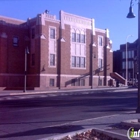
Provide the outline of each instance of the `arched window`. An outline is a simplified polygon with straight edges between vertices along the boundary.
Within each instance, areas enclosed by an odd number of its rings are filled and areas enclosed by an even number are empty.
[[[80,31],[78,29],[76,32],[76,42],[80,43]]]
[[[76,42],[76,32],[73,28],[71,32],[72,32],[72,42]]]
[[[83,43],[85,43],[85,34],[83,30],[81,33],[81,38],[80,36],[81,40],[80,42]]]

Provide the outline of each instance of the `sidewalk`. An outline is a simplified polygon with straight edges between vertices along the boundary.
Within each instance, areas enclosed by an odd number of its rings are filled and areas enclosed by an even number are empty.
[[[1,96],[16,95],[23,95],[38,94],[49,94],[54,93],[52,94],[65,93],[75,92],[84,91],[92,91],[93,93],[95,92],[97,93],[104,92],[121,89],[129,89],[129,87],[94,87],[93,89],[87,88],[89,89],[82,89],[84,88],[80,89],[59,89],[55,90],[57,89],[47,90],[38,90],[40,91],[32,90],[28,90],[25,92],[22,91],[24,90],[6,90],[0,91],[0,98]],[[133,90],[137,90],[136,88]]]
[[[140,114],[135,114],[135,112],[128,112],[130,113],[126,113],[113,115],[101,117],[91,119],[75,121],[75,122],[65,124],[61,126],[55,126],[59,129],[68,129],[66,130],[70,132],[53,136],[45,138],[39,139],[42,140],[61,140],[61,139],[66,137],[67,136],[72,137],[77,134],[84,132],[87,132],[89,130],[93,130],[93,129],[97,131],[98,132],[102,132],[103,134],[107,134],[109,136],[116,138],[120,140],[128,140],[127,133],[128,129],[131,127],[136,127],[132,124],[123,124],[123,122],[127,120],[131,120],[138,119],[140,116]],[[133,140],[139,140],[140,138],[140,137],[138,138],[133,138]],[[137,125],[139,128],[140,130],[140,125]],[[51,128],[53,132],[53,130],[51,127],[50,130]],[[78,129],[75,131],[73,130]],[[61,133],[63,133],[62,131]]]

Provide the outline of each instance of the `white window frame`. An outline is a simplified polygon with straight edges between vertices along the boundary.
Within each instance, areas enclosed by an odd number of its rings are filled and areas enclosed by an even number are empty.
[[[50,66],[55,66],[55,54],[51,53],[50,54]],[[51,57],[52,55],[52,59]]]
[[[49,30],[49,35],[50,39],[56,39],[56,27],[50,27]],[[52,29],[54,31],[52,36],[52,33],[51,35],[52,31],[51,33]]]
[[[98,45],[99,47],[103,47],[103,36],[99,35],[98,36]],[[101,39],[101,40],[100,41],[100,39]]]

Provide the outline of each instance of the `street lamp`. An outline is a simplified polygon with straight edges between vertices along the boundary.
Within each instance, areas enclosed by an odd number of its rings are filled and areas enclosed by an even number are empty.
[[[127,51],[128,47],[127,43],[128,45],[127,41],[129,37],[132,37],[132,35],[128,35],[126,38],[126,77],[125,84],[127,87],[128,74],[128,49]]]
[[[137,52],[138,60],[138,73],[139,71],[138,78],[138,101],[136,113],[140,113],[140,0],[138,0],[138,54]],[[129,14],[128,12],[127,18],[133,18],[136,16],[132,16],[135,14],[133,14],[132,5],[132,1],[134,0],[131,0],[130,5]]]
[[[23,92],[26,92],[26,82],[27,70],[27,54],[29,54],[29,51],[27,46],[25,49],[25,68],[24,81],[24,88]]]

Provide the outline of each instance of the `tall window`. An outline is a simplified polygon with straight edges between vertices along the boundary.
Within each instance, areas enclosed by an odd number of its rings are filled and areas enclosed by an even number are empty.
[[[75,67],[80,68],[78,67],[82,68],[85,68],[85,57],[73,56],[72,57],[72,67]]]
[[[55,66],[55,54],[50,54],[50,66]]]
[[[80,67],[80,57],[76,57],[76,67]]]
[[[50,37],[51,39],[55,39],[55,29],[54,28],[50,28]]]
[[[81,43],[85,43],[85,35],[83,34],[81,34]]]
[[[14,37],[13,40],[13,46],[16,47],[18,46],[18,37]]]
[[[80,67],[83,67],[84,69],[85,65],[85,57],[80,57]]]
[[[103,59],[98,59],[98,68],[103,68]]]
[[[124,60],[122,63],[122,69],[125,69],[126,67],[126,62]]]
[[[72,34],[72,42],[83,43],[85,43],[85,36],[84,32],[80,33],[78,30],[78,33],[77,33],[73,31]]]
[[[79,42],[80,44],[80,34],[78,34],[80,33],[76,34],[78,44]]]
[[[76,42],[76,33],[72,33],[72,42]]]
[[[76,67],[76,56],[72,56],[72,67]]]
[[[126,58],[126,52],[124,50],[122,53],[122,57],[123,59]]]
[[[103,46],[103,38],[104,37],[100,36],[98,38],[98,46]]]

